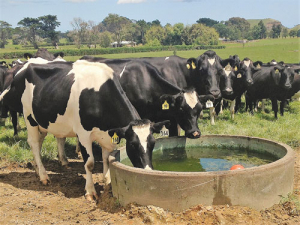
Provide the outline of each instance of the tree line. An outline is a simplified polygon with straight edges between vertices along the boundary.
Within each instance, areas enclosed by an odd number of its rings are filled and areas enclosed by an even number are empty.
[[[17,28],[12,28],[10,24],[5,21],[0,21],[0,48],[5,48],[8,42],[8,39],[12,39],[14,44],[26,45],[30,44],[37,49],[41,42],[46,42],[54,46],[58,46],[60,38],[66,38],[67,42],[74,43],[79,48],[83,45],[96,48],[97,46],[104,47],[110,47],[112,42],[116,42],[117,46],[121,46],[122,41],[126,40],[131,45],[161,46],[168,45],[218,45],[219,38],[230,40],[238,40],[245,39],[249,40],[269,38],[289,37],[300,37],[300,30],[289,30],[280,24],[274,24],[271,30],[268,31],[262,20],[256,25],[251,28],[249,23],[246,19],[238,17],[233,17],[226,21],[218,21],[207,18],[201,18],[194,24],[185,26],[182,22],[173,25],[169,24],[162,26],[159,20],[155,20],[151,22],[147,22],[144,20],[132,20],[116,14],[109,14],[103,21],[97,24],[93,21],[85,21],[78,17],[73,19],[71,23],[73,30],[63,33],[56,30],[60,25],[56,15],[47,15],[36,18],[27,17],[18,22]]]

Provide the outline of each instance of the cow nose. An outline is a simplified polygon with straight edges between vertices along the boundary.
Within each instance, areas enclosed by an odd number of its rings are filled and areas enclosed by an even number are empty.
[[[286,89],[290,89],[291,88],[291,84],[288,84],[283,87]]]
[[[211,91],[211,93],[215,99],[219,99],[221,96],[221,94],[219,90],[215,90]]]
[[[232,94],[233,93],[233,89],[231,88],[226,88],[225,90],[226,94]]]
[[[199,131],[195,131],[190,133],[186,136],[189,138],[193,139],[200,138],[201,134],[201,132]]]

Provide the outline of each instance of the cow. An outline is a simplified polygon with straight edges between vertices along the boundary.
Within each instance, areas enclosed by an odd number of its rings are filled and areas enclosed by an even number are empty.
[[[197,122],[198,116],[202,110],[202,106],[196,92],[192,89],[184,90],[169,82],[163,78],[157,68],[151,65],[150,63],[140,60],[111,59],[104,62],[115,71],[115,73],[119,75],[121,85],[129,99],[136,109],[142,118],[148,118],[153,121],[159,121],[167,119],[171,121],[169,132],[169,136],[179,136],[178,124],[185,132],[185,135],[190,138],[199,138],[201,134]],[[102,59],[85,57],[86,59],[95,62],[102,61]],[[168,105],[167,108],[162,107],[164,103]]]
[[[253,104],[255,104],[257,100],[264,99],[271,99],[272,105],[272,109],[274,112],[274,116],[277,120],[278,106],[277,100],[281,101],[280,102],[280,113],[283,117],[284,111],[284,106],[288,95],[288,91],[291,89],[294,78],[295,73],[298,69],[294,70],[292,67],[285,65],[284,66],[277,64],[270,66],[261,66],[260,70],[253,74],[253,85],[248,88],[246,95],[246,104],[249,104],[250,112],[253,113]]]
[[[203,107],[210,108],[211,120],[211,124],[214,124],[214,119],[215,113],[213,105],[213,101],[211,101],[212,95],[216,105],[221,99],[221,94],[219,86],[219,81],[220,77],[218,72],[223,70],[222,66],[220,62],[221,60],[214,51],[209,50],[204,53],[197,58],[191,58],[187,59],[176,56],[164,57],[150,57],[138,58],[116,59],[119,63],[119,70],[114,72],[120,73],[126,64],[131,61],[143,61],[148,63],[152,65],[157,68],[163,78],[169,82],[183,89],[187,89],[194,88],[199,95],[203,96],[207,95],[206,99],[210,100]],[[85,59],[91,61],[96,61],[105,63],[109,63],[112,59],[99,58],[95,58],[90,56],[85,56],[80,59]]]
[[[230,102],[230,108],[231,116],[232,120],[234,118],[234,114],[238,111],[241,101],[241,97],[253,83],[253,74],[259,70],[260,69],[256,67],[258,63],[259,62],[254,62],[250,59],[247,57],[242,60],[242,61],[237,60],[239,56],[235,55],[235,57],[230,56],[230,58],[234,59],[234,61],[229,68],[230,71],[231,69],[231,74],[230,76],[232,80],[231,82],[232,82],[233,91],[231,94],[225,93],[227,92],[222,91],[222,98]],[[232,66],[232,65],[234,65],[234,70]]]
[[[300,76],[299,74],[295,74],[293,84],[292,82],[292,87],[288,92],[287,99],[293,100],[297,100],[300,101]]]
[[[79,60],[75,62],[52,62],[39,58],[32,58],[21,68],[14,73],[13,80],[10,76],[10,82],[5,82],[5,90],[0,96],[0,100],[10,93],[21,101],[28,135],[28,141],[34,156],[36,170],[42,184],[47,185],[50,181],[41,160],[40,153],[42,143],[47,133],[52,133],[56,138],[78,137],[81,149],[85,149],[84,162],[84,167],[86,171],[86,183],[85,187],[87,200],[98,199],[92,177],[92,170],[94,166],[94,158],[92,150],[92,141],[98,141],[102,148],[103,164],[103,173],[106,179],[106,184],[110,183],[110,174],[108,164],[109,152],[113,151],[121,138],[126,138],[126,152],[135,167],[147,169],[152,169],[152,151],[155,143],[154,132],[159,133],[161,128],[168,125],[169,121],[153,123],[146,119],[142,120],[122,89],[118,79],[111,68],[102,63],[92,63],[85,60]]]

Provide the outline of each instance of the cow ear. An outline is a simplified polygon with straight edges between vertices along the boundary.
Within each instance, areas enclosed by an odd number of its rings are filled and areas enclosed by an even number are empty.
[[[257,62],[253,62],[254,67],[259,68],[257,69],[262,68],[260,67],[264,64],[260,61],[255,61]]]
[[[171,124],[169,120],[165,120],[165,121],[154,123],[151,124],[151,127],[152,133],[160,133],[160,132],[164,125],[168,130]]]
[[[279,85],[281,77],[281,72],[283,71],[282,67],[275,66],[272,71],[272,76],[274,81],[276,85]]]
[[[128,126],[121,128],[117,128],[108,130],[108,133],[111,138],[111,142],[114,144],[119,144],[122,138],[125,138],[125,134],[128,128]]]
[[[197,59],[195,58],[189,58],[187,61],[187,62],[186,66],[188,70],[193,70],[197,68],[198,62],[197,64]]]
[[[163,110],[168,110],[174,108],[175,104],[175,96],[166,94],[164,96],[163,94],[160,98],[160,102],[161,108]]]
[[[33,55],[30,53],[24,53],[24,58],[28,60],[28,59],[33,58]]]

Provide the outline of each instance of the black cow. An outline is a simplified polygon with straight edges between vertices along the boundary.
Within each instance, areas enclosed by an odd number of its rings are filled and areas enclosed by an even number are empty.
[[[147,169],[152,169],[151,155],[155,142],[152,132],[160,132],[161,128],[170,122],[166,121],[154,124],[147,120],[142,120],[122,89],[118,79],[111,68],[101,63],[91,63],[84,60],[80,60],[73,63],[69,62],[51,62],[38,58],[29,60],[23,67],[16,71],[13,79],[5,83],[5,90],[0,96],[0,100],[7,95],[11,94],[22,103],[23,111],[28,134],[28,142],[34,154],[37,172],[43,185],[49,183],[49,178],[42,163],[40,155],[41,146],[44,138],[48,132],[59,138],[70,137],[78,137],[82,149],[88,152],[84,156],[86,175],[86,194],[88,199],[97,198],[92,177],[92,170],[94,166],[94,159],[92,149],[92,141],[98,141],[102,148],[103,164],[103,170],[107,183],[110,182],[108,163],[108,154],[114,149],[121,138],[125,138],[127,154],[134,166]]]
[[[292,82],[292,87],[288,92],[287,99],[293,100],[294,99],[298,100],[299,102],[300,100],[300,76],[299,74],[295,74],[293,84]]]
[[[171,120],[170,132],[170,136],[178,136],[177,125],[178,125],[185,131],[185,135],[190,138],[199,138],[201,133],[198,127],[197,120],[202,108],[202,106],[196,92],[192,90],[185,91],[162,78],[160,74],[156,68],[148,63],[139,61],[132,61],[125,66],[120,76],[120,81],[121,85],[132,104],[133,104],[142,118],[148,118],[154,121]],[[119,65],[114,66],[110,65],[113,69]]]
[[[249,104],[250,112],[253,113],[253,106],[257,100],[264,99],[271,99],[272,103],[272,109],[274,112],[275,119],[276,117],[277,119],[278,105],[277,101],[280,100],[280,113],[283,117],[284,109],[284,105],[288,95],[288,91],[291,89],[294,78],[295,70],[289,66],[276,65],[272,66],[261,66],[261,69],[255,73],[254,73],[253,77],[253,81],[254,81],[253,85],[248,88],[246,95],[246,103]]]
[[[170,136],[178,136],[178,125],[185,131],[185,135],[190,138],[196,138],[200,137],[200,131],[198,127],[197,120],[202,107],[197,96],[196,92],[192,90],[188,91],[184,91],[173,84],[164,79],[156,68],[149,63],[141,60],[117,59],[112,59],[104,61],[111,68],[119,75],[121,85],[129,99],[136,109],[142,118],[148,118],[153,121],[161,121],[167,119],[171,121],[170,132]],[[103,59],[96,58],[84,57],[89,61],[95,62],[99,61],[103,61]],[[164,102],[168,107],[163,109]]]
[[[30,53],[26,53],[24,54],[24,58],[28,59],[33,58],[37,58],[39,57],[45,59],[49,61],[54,61],[56,59],[60,59],[64,57],[64,53],[62,52],[58,52],[53,54],[48,51],[47,49],[43,48],[39,48],[36,53],[37,54],[33,55]]]
[[[152,57],[138,58],[120,59],[116,59],[119,63],[119,68],[114,72],[121,73],[127,62],[133,61],[143,61],[148,63],[152,65],[157,68],[163,78],[182,89],[187,88],[195,88],[198,94],[199,95],[203,96],[207,95],[207,99],[211,99],[211,96],[213,96],[216,104],[221,101],[221,92],[219,87],[219,83],[220,77],[218,72],[223,72],[223,68],[220,62],[221,60],[214,51],[206,51],[206,52],[197,58],[198,59],[193,58],[187,59],[176,56],[164,57]],[[112,61],[111,59],[97,58],[92,57],[88,56],[85,56],[81,59],[86,59],[90,61],[99,61],[104,63],[108,63]],[[211,123],[214,124],[214,116],[215,114],[213,105],[210,100],[209,102],[203,106],[211,108]]]
[[[241,61],[238,60],[238,56],[236,54],[235,57],[229,57],[235,60],[234,61],[231,65],[232,67],[229,69],[232,70],[231,76],[232,80],[233,93],[231,94],[225,93],[227,92],[222,92],[222,98],[226,100],[230,101],[230,107],[231,117],[234,118],[234,114],[238,111],[241,101],[241,97],[253,83],[253,74],[259,70],[260,69],[256,67],[258,63],[258,62],[253,63],[249,58],[245,58]],[[234,69],[233,67],[232,65],[234,65]]]

